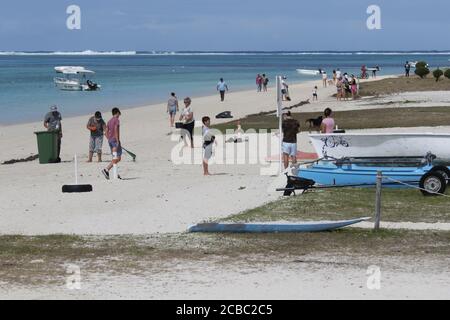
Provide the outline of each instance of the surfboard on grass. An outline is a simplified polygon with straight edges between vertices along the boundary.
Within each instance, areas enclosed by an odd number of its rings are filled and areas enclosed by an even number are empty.
[[[210,223],[198,224],[189,228],[189,232],[194,233],[290,233],[317,232],[330,231],[342,228],[362,222],[371,219],[366,217],[367,218],[361,218],[349,220],[331,222],[329,221],[316,222],[294,223],[277,224],[267,223],[243,223],[239,224],[215,223]]]

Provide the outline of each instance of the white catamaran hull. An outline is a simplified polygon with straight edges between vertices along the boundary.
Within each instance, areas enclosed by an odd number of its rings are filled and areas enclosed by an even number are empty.
[[[429,152],[440,158],[450,159],[450,134],[439,134],[427,133],[423,134],[403,133],[381,134],[376,133],[372,134],[313,134],[309,136],[317,154],[321,158],[327,156],[338,158],[347,157],[412,157],[423,156]]]

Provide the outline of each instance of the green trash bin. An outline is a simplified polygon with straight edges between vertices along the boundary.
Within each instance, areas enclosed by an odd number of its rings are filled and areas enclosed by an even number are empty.
[[[53,163],[57,162],[58,154],[58,139],[59,131],[42,131],[40,132],[35,132],[37,138],[38,148],[39,160],[40,164],[44,164]]]

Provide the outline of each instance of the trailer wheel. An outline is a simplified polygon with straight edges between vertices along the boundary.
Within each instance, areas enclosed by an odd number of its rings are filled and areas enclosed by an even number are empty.
[[[425,190],[420,190],[424,196],[435,196],[438,194],[444,194],[446,190],[447,185],[447,181],[442,174],[437,171],[430,171],[422,176],[421,181],[420,179],[419,187]]]
[[[65,193],[83,193],[92,192],[93,190],[93,189],[92,185],[66,185],[62,187],[62,192]]]
[[[443,166],[438,166],[431,169],[430,172],[437,172],[441,174],[444,178],[446,181],[448,186],[450,186],[450,171],[447,167]]]

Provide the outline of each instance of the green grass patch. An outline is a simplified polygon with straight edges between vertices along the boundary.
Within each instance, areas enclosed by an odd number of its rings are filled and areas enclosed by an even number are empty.
[[[365,82],[360,84],[360,96],[379,96],[409,92],[438,91],[446,91],[450,90],[450,80],[442,78],[437,82],[431,75],[423,79],[413,76],[409,78],[401,77],[384,79],[375,81]]]
[[[349,130],[354,129],[368,129],[400,127],[439,126],[445,126],[450,124],[450,107],[403,107],[401,108],[384,108],[361,110],[338,111],[334,113],[334,119],[340,128]],[[241,125],[244,130],[253,129],[257,130],[266,129],[278,129],[278,118],[272,114],[254,114],[241,119]],[[306,123],[307,119],[316,118],[322,114],[319,112],[304,112],[302,113],[293,113],[292,116],[300,122],[301,130],[306,132],[310,131],[309,125]],[[236,129],[236,121],[233,121],[212,126],[223,132]]]
[[[282,220],[291,221],[338,220],[362,217],[373,217],[375,212],[375,188],[344,188],[342,189],[314,190],[304,194],[279,200],[229,217],[224,221],[243,222],[268,221],[278,221]],[[450,199],[445,197],[424,197],[419,191],[384,188],[382,194],[382,220],[392,222],[426,222],[430,223],[443,222],[450,222]]]

